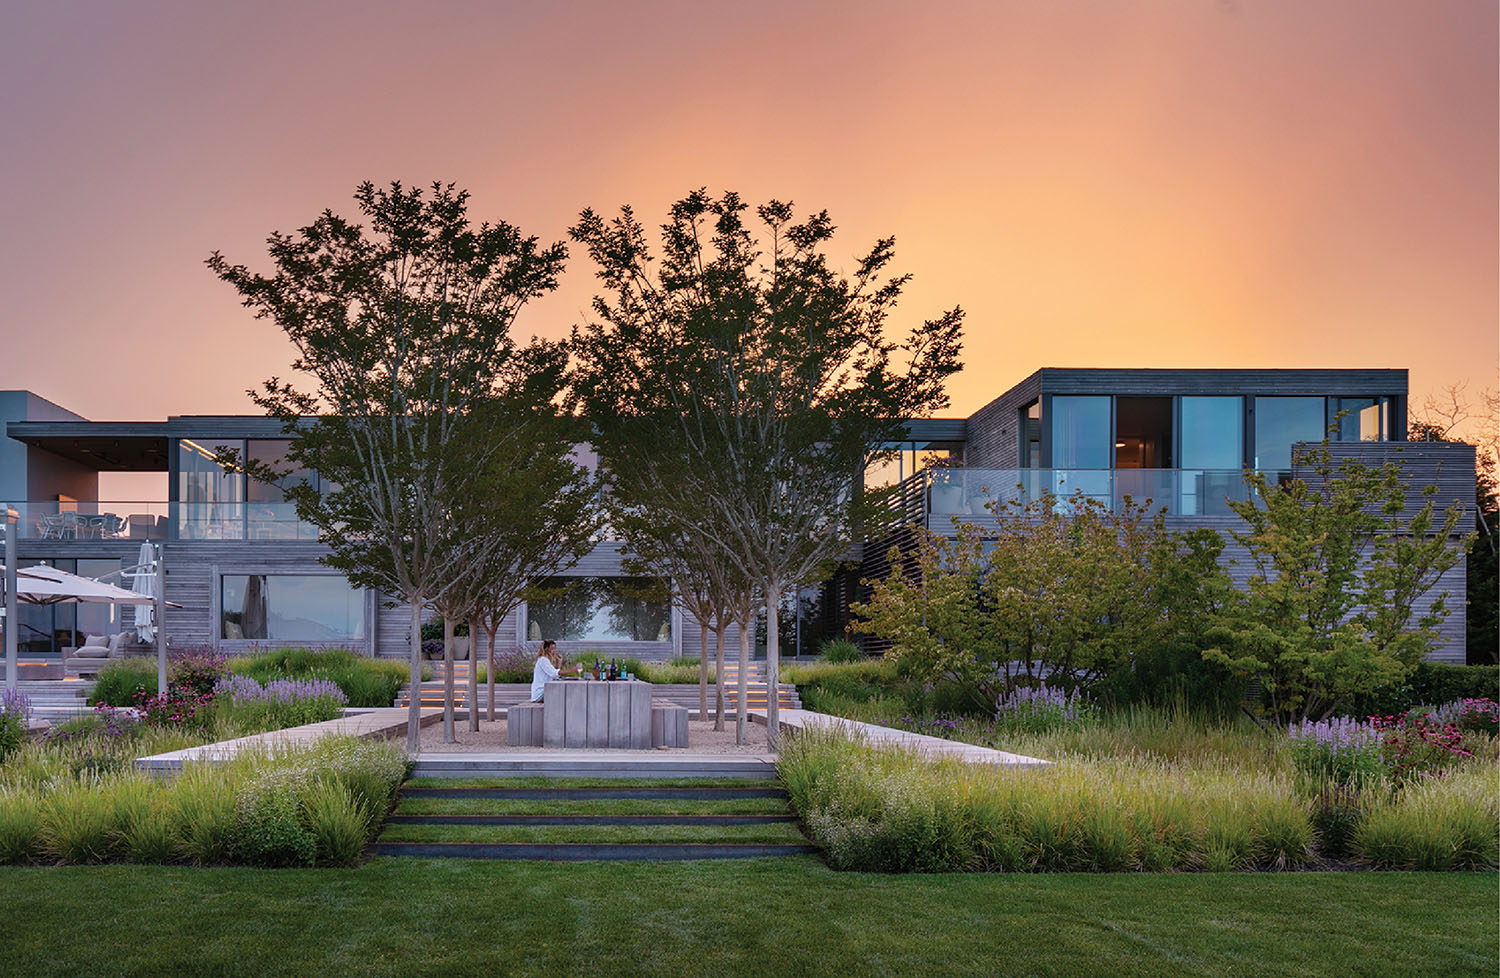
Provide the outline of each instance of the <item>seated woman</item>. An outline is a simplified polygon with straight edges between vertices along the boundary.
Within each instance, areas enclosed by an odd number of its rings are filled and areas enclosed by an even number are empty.
[[[554,640],[544,640],[535,660],[531,690],[531,702],[542,702],[546,682],[560,679],[559,658]],[[582,669],[581,664],[575,664],[572,670],[581,675]]]

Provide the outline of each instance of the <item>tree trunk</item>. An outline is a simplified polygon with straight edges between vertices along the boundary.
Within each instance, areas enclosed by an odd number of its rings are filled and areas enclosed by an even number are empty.
[[[443,729],[445,743],[454,743],[456,739],[454,728],[454,685],[453,624],[450,616],[444,615],[444,663],[445,667]]]
[[[477,673],[478,663],[478,624],[477,618],[471,618],[469,625],[470,650],[469,659],[470,672],[469,676],[467,701],[468,705],[468,729],[472,732],[479,732],[479,703]]]
[[[767,732],[768,747],[774,752],[779,744],[779,693],[778,686],[779,662],[779,614],[780,582],[773,581],[768,585],[766,594],[767,618],[766,694]]]
[[[488,644],[487,673],[488,701],[488,719],[492,724],[495,720],[495,646],[498,623],[492,618],[487,633]]]
[[[747,686],[750,656],[749,640],[750,628],[743,620],[740,624],[737,689],[736,744],[743,745],[746,739],[748,719]]]
[[[421,624],[422,602],[420,597],[413,597],[410,602],[411,606],[411,673],[410,677],[407,745],[409,753],[414,755],[419,752],[420,710],[422,658]]]
[[[707,719],[708,652],[708,625],[700,619],[700,656],[699,683],[700,701],[699,720]]]
[[[721,619],[716,621],[715,664],[715,697],[716,701],[714,729],[723,732],[725,715],[724,676],[725,647],[727,624]]]

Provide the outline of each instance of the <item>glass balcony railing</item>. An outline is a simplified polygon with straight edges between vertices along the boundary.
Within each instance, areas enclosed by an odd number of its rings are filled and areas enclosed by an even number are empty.
[[[52,501],[10,503],[17,517],[17,539],[86,540],[301,540],[316,541],[317,528],[298,519],[293,503],[184,503],[160,501]]]
[[[1149,502],[1152,509],[1165,507],[1168,516],[1193,517],[1234,516],[1227,503],[1250,498],[1240,470],[1137,469],[989,469],[929,468],[912,477],[923,482],[920,494],[902,492],[903,498],[922,507],[917,521],[937,531],[947,526],[953,517],[982,519],[993,514],[993,506],[1039,499],[1049,493],[1063,501],[1078,494],[1093,499],[1114,510],[1122,507],[1127,496],[1137,503]]]

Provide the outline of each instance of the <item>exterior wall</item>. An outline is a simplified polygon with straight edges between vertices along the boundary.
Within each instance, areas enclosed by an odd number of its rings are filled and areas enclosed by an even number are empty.
[[[0,501],[17,503],[56,497],[58,492],[82,500],[97,499],[97,473],[79,465],[0,434]],[[0,433],[4,430],[5,423],[13,421],[84,421],[88,420],[28,391],[0,391]]]
[[[967,422],[968,441],[965,447],[965,466],[973,468],[1020,468],[1018,413],[1020,409],[1041,396],[1041,371],[1032,375],[970,416]]]

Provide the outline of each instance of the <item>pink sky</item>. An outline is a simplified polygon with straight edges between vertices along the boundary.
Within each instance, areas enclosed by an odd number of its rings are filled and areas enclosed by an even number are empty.
[[[504,218],[548,240],[561,238],[584,205],[611,211],[627,201],[654,224],[670,202],[698,185],[830,211],[842,230],[834,252],[851,260],[879,235],[896,234],[898,268],[916,273],[902,310],[914,320],[958,303],[968,310],[967,370],[952,382],[953,415],[967,414],[1039,366],[1409,367],[1413,400],[1452,381],[1493,387],[1497,364],[1497,4],[1480,0],[1278,0],[1274,2],[987,2],[983,3],[514,3],[330,4],[64,3],[11,8],[0,41],[0,122],[4,128],[0,294],[4,299],[0,388],[27,388],[93,419],[159,419],[169,414],[254,413],[244,390],[286,370],[291,351],[274,325],[253,320],[201,263],[212,250],[264,269],[264,236],[306,224],[325,206],[350,214],[357,181],[453,181],[472,190],[474,218]],[[593,270],[578,252],[559,292],[525,310],[518,329],[557,337],[578,321],[593,289]]]

